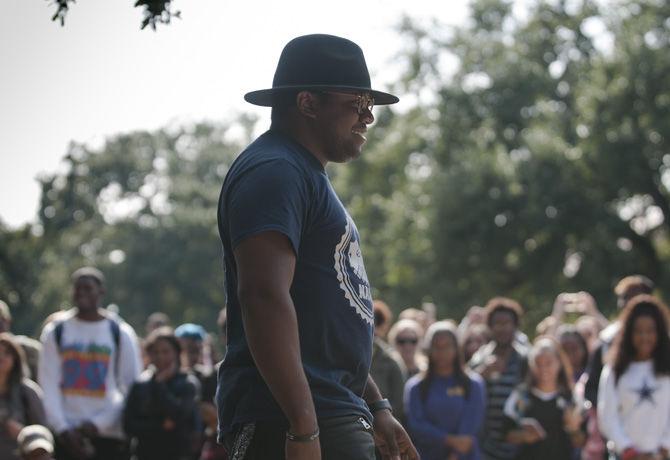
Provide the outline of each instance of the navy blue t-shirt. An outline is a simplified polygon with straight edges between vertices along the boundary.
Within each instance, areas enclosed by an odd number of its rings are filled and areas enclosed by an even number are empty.
[[[303,366],[312,394],[318,418],[357,414],[372,419],[362,398],[370,367],[373,336],[373,317],[370,287],[362,259],[359,236],[355,224],[337,196],[321,163],[304,148],[284,135],[270,130],[245,149],[232,165],[224,182],[219,202],[219,229],[224,251],[228,338],[227,352],[219,371],[217,399],[220,433],[228,432],[243,422],[286,419],[254,364],[244,333],[237,290],[237,273],[233,249],[246,238],[265,231],[277,231],[287,236],[296,254],[296,266],[290,293],[296,310]]]

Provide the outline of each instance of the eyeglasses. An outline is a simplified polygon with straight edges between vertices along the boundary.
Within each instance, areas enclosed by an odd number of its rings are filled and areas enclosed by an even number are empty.
[[[396,341],[397,344],[400,345],[410,344],[415,345],[418,343],[418,339],[414,338],[397,338]]]
[[[358,94],[352,93],[348,93],[329,91],[323,91],[323,93],[328,94],[340,95],[349,96],[355,96],[355,107],[359,115],[365,114],[365,110],[372,111],[374,104],[374,98],[371,94],[367,93]]]

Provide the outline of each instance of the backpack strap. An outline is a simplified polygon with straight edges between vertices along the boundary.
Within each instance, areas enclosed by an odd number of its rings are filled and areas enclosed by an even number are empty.
[[[120,376],[119,372],[120,368],[120,355],[121,347],[120,334],[121,336],[120,326],[119,322],[115,319],[110,317],[108,319],[115,347],[115,356],[114,361],[116,382],[118,387],[120,380]]]
[[[55,325],[54,330],[54,337],[59,354],[62,350],[62,340],[64,325],[65,321],[69,320],[75,316],[73,310],[69,310],[71,311],[64,312],[63,315],[57,315],[60,316],[52,321]]]
[[[120,367],[119,360],[120,362],[121,336],[120,323],[115,319],[111,317],[107,317],[114,343],[115,349],[114,351],[115,355],[114,361],[116,382],[118,387],[120,374],[119,373]],[[55,320],[54,337],[58,351],[62,353],[62,339],[65,319]]]
[[[62,320],[58,320],[55,325],[54,330],[54,336],[57,347],[59,354],[62,350],[62,337],[63,333],[64,321]]]

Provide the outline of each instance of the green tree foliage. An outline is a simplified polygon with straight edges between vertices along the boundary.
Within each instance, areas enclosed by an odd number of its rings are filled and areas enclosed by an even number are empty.
[[[407,70],[396,89],[417,103],[399,115],[386,107],[375,111],[377,120],[362,158],[350,164],[328,168],[335,186],[357,223],[363,240],[367,271],[377,295],[397,310],[433,300],[442,316],[459,317],[470,304],[481,304],[496,294],[520,299],[529,312],[528,329],[549,312],[554,297],[561,291],[591,290],[605,312],[614,313],[613,284],[624,275],[641,272],[656,281],[662,294],[668,283],[670,201],[670,52],[670,3],[654,0],[611,2],[604,7],[590,1],[534,1],[521,10],[503,0],[474,0],[467,24],[455,28],[403,19],[400,29],[407,47],[400,55]],[[12,231],[0,227],[0,298],[10,301],[20,330],[32,332],[46,315],[69,301],[69,273],[84,263],[98,265],[109,277],[108,301],[120,305],[121,313],[138,328],[151,311],[164,310],[177,321],[197,320],[212,329],[216,312],[223,304],[223,273],[216,224],[216,200],[228,165],[250,137],[253,120],[241,120],[247,131],[234,142],[230,126],[204,125],[115,136],[98,149],[72,143],[65,159],[66,171],[43,179],[39,226]]]
[[[646,1],[615,3],[600,11],[593,2],[538,1],[522,14],[513,14],[511,1],[480,0],[472,2],[470,20],[465,27],[424,26],[405,18],[401,26],[409,44],[404,56],[407,70],[402,87],[420,101],[416,109],[378,124],[374,141],[361,160],[337,174],[337,181],[360,225],[375,292],[399,309],[432,299],[444,315],[459,317],[470,304],[481,304],[496,294],[519,298],[530,312],[528,327],[549,313],[554,296],[563,290],[591,290],[605,311],[613,312],[612,286],[621,276],[643,272],[663,286],[669,276],[663,268],[668,259],[668,194],[670,155],[668,150],[670,82],[668,43],[670,8],[666,2]],[[421,96],[428,88],[436,96],[432,99]]]
[[[12,306],[18,330],[34,333],[48,314],[69,304],[70,292],[69,274],[79,266],[94,265],[102,269],[109,281],[106,302],[118,305],[122,316],[137,327],[141,327],[149,313],[163,310],[176,321],[196,321],[214,330],[218,310],[224,306],[222,258],[216,222],[216,205],[220,188],[228,166],[249,137],[248,132],[240,134],[226,126],[198,124],[190,127],[124,134],[108,139],[100,149],[92,149],[84,145],[71,143],[64,161],[66,171],[42,179],[42,196],[39,214],[40,225],[33,228],[0,232],[0,298],[7,299]],[[248,125],[253,121],[242,119]]]
[[[134,5],[136,7],[144,7],[144,17],[141,23],[141,30],[148,26],[155,30],[158,23],[169,24],[173,18],[181,18],[181,11],[171,9],[171,0],[137,0]],[[64,26],[67,14],[72,4],[75,3],[75,0],[54,0],[53,2],[56,6],[56,10],[51,20],[60,22],[61,26]]]

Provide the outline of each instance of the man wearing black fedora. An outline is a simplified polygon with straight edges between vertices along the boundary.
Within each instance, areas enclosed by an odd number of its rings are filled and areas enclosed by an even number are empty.
[[[372,105],[397,103],[398,97],[371,89],[370,77],[361,48],[349,40],[329,35],[308,35],[291,40],[283,49],[271,88],[246,94],[244,99],[253,104],[272,107],[272,127],[246,148],[231,166],[223,185],[219,201],[218,222],[224,253],[228,324],[227,354],[219,370],[217,401],[219,413],[219,440],[227,445],[231,459],[373,460],[375,443],[385,459],[419,459],[416,450],[369,375],[374,319],[370,288],[362,258],[360,240],[356,226],[332,188],[325,167],[328,162],[343,163],[360,155],[368,125],[373,122]]]

